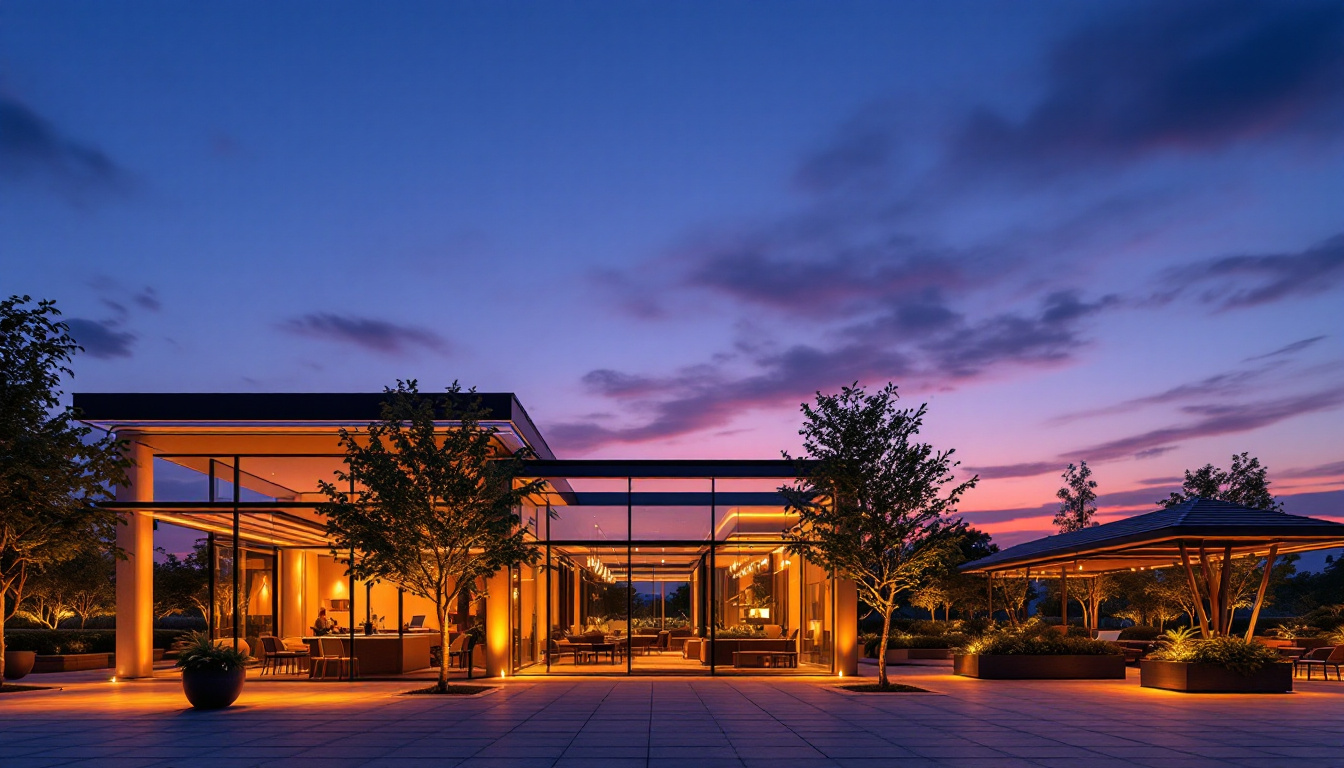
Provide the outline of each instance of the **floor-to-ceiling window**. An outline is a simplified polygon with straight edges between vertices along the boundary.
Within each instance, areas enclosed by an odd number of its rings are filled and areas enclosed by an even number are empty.
[[[524,585],[527,568],[514,571],[512,626],[515,650],[514,669],[524,674],[828,674],[833,671],[831,586],[825,574],[788,553],[783,535],[797,520],[786,513],[777,491],[781,478],[548,477],[548,509],[523,513],[526,526],[535,531],[545,555],[537,571],[531,599]],[[536,657],[524,639],[536,631]]]

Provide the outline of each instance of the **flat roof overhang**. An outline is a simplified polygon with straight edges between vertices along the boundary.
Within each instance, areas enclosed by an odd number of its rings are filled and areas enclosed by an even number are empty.
[[[386,393],[74,393],[73,402],[81,421],[104,430],[152,435],[147,442],[159,452],[168,453],[312,453],[336,447],[325,435],[333,435],[341,428],[357,430],[380,418]],[[485,414],[482,422],[501,430],[501,440],[511,451],[528,445],[541,459],[554,459],[554,454],[513,393],[477,393]],[[275,444],[279,436],[290,436],[292,445],[277,451]],[[272,445],[270,451],[255,446],[257,436],[267,437]],[[472,395],[460,395],[457,400],[464,401]],[[446,427],[458,422],[444,421]]]
[[[1178,506],[1077,531],[1027,542],[961,566],[963,573],[980,574],[1024,575],[1029,568],[1043,575],[1063,567],[1073,576],[1180,566],[1182,544],[1193,554],[1202,547],[1221,556],[1226,547],[1231,547],[1233,558],[1266,556],[1273,547],[1280,555],[1344,546],[1344,524],[1272,511],[1256,510],[1216,500],[1194,499]]]

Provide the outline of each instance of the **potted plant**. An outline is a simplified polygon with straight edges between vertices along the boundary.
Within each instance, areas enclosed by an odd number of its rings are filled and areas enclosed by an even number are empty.
[[[246,654],[227,645],[215,644],[204,632],[193,632],[177,645],[178,657],[176,666],[182,670],[182,681],[184,693],[193,707],[200,709],[218,709],[230,706],[240,695],[245,679]]]
[[[36,652],[29,650],[5,650],[4,655],[4,670],[3,679],[10,680],[17,680],[23,678],[31,672],[36,662]]]
[[[1257,693],[1288,692],[1292,690],[1292,663],[1261,643],[1234,637],[1221,637],[1204,640],[1196,637],[1191,628],[1167,631],[1159,647],[1140,662],[1141,686],[1186,692],[1224,692]]]
[[[1112,643],[1085,638],[1060,635],[1042,622],[1034,622],[1028,626],[1015,630],[991,632],[963,646],[953,657],[954,674],[985,679],[1125,679],[1125,658],[1121,649]]]

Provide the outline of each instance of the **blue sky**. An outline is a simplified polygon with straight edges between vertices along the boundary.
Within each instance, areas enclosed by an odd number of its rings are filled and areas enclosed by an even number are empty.
[[[0,290],[58,299],[89,352],[78,362],[74,391],[374,391],[398,377],[516,392],[561,456],[772,456],[797,444],[797,405],[816,389],[895,380],[910,401],[931,403],[925,436],[985,478],[967,501],[968,518],[1009,542],[1045,532],[1062,465],[1085,458],[1097,471],[1108,517],[1146,511],[1184,470],[1250,450],[1298,512],[1344,516],[1344,378],[1344,8],[1335,3],[495,3],[463,4],[8,2],[0,32]]]

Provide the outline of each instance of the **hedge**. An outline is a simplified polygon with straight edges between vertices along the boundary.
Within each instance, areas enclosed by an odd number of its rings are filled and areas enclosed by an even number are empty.
[[[7,629],[5,633],[6,650],[21,651],[35,651],[40,655],[91,653],[116,653],[115,630],[93,630],[63,629],[55,630]],[[156,629],[153,633],[153,648],[169,649],[177,638],[186,633],[181,630],[166,630]]]

